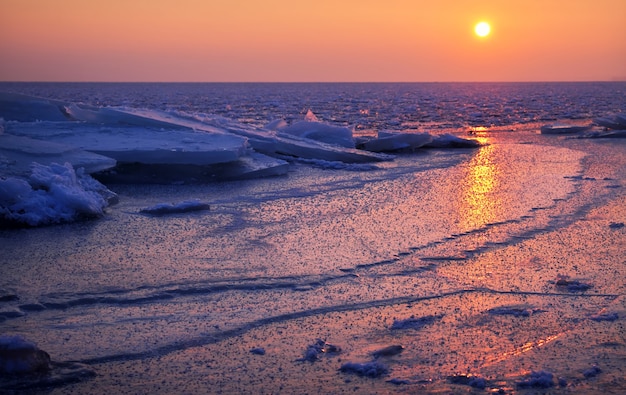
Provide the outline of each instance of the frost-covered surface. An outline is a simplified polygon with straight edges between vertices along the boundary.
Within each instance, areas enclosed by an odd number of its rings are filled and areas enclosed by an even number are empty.
[[[103,185],[85,173],[82,168],[77,171],[68,163],[62,165],[55,163],[45,166],[35,162],[32,166],[32,172],[29,178],[10,177],[5,179],[0,179],[0,225],[22,225],[35,226],[69,222],[79,219],[98,217],[104,215],[104,210],[116,196]]]
[[[319,121],[354,128],[355,136],[375,136],[375,130],[420,130],[462,137],[475,124],[471,137],[483,143],[479,148],[455,150],[429,149],[397,154],[393,160],[366,164],[366,171],[292,159],[286,176],[239,181],[173,185],[111,184],[121,198],[102,220],[39,228],[0,231],[0,332],[22,336],[49,353],[55,364],[76,361],[97,374],[87,380],[65,381],[50,393],[166,393],[297,393],[516,393],[623,393],[624,318],[626,314],[625,228],[609,225],[626,222],[626,160],[624,140],[575,139],[537,134],[541,125],[565,120],[587,125],[592,117],[624,112],[623,95],[613,101],[613,85],[546,85],[385,86],[349,86],[319,85],[243,86],[238,100],[228,95],[241,87],[169,86],[156,94],[150,84],[108,90],[106,83],[85,95],[92,103],[175,111],[203,119],[202,111],[232,118],[233,122],[206,118],[223,128],[261,128],[273,119],[301,120],[310,107]],[[211,203],[211,211],[163,216],[138,215],[142,208],[194,200]],[[552,387],[517,387],[541,371],[552,373]],[[358,375],[374,360],[386,366],[388,372],[375,378]],[[412,318],[419,328],[392,329],[393,324]],[[558,280],[591,285],[587,290],[570,290]],[[76,101],[91,84],[69,87]],[[328,344],[342,348],[340,354],[318,352]],[[356,371],[342,373],[341,367],[350,362]],[[123,100],[107,100],[117,92],[125,92]],[[421,317],[439,317],[422,326]],[[316,360],[303,360],[311,348]],[[185,94],[178,100],[169,88]],[[185,96],[192,88],[203,94]],[[0,380],[0,393],[10,385]],[[512,123],[528,117],[532,123]]]

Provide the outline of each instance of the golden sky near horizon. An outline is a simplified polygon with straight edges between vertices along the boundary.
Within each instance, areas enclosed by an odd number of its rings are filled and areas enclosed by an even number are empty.
[[[0,80],[43,81],[553,81],[626,80],[626,0],[427,0],[78,0],[0,0]],[[491,34],[483,38],[474,34],[474,27],[480,20],[491,24]]]

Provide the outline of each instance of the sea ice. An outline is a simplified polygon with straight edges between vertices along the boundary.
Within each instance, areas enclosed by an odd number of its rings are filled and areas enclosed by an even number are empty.
[[[600,126],[607,127],[605,128],[616,130],[626,130],[626,114],[617,114],[611,116],[594,118],[594,123]]]
[[[372,352],[372,356],[375,358],[385,357],[397,355],[401,353],[404,349],[404,347],[400,345],[391,345],[378,350]]]
[[[325,353],[330,354],[337,354],[341,352],[341,348],[337,346],[327,343],[321,339],[317,339],[315,343],[308,346],[303,358],[301,360],[305,361],[314,362],[320,358],[320,355]]]
[[[433,141],[433,137],[428,133],[411,133],[389,132],[380,131],[377,138],[369,140],[361,144],[359,148],[369,151],[376,152],[391,152],[403,150],[411,150],[419,148]]]
[[[51,364],[50,356],[46,352],[41,350],[33,343],[24,339],[20,336],[12,336],[2,335],[0,338],[0,376],[7,375],[23,374],[41,371],[47,371],[51,369],[50,362]]]
[[[391,327],[392,330],[415,329],[420,329],[427,325],[434,323],[437,320],[441,319],[443,317],[440,315],[427,315],[429,316],[418,317],[412,316],[406,319],[396,320],[395,319]]]
[[[340,367],[340,371],[346,373],[351,373],[366,377],[376,378],[389,373],[389,368],[385,365],[377,361],[370,362],[362,363],[349,362],[345,363]]]
[[[554,124],[552,125],[547,125],[541,126],[540,130],[541,134],[571,134],[583,132],[589,130],[592,126],[584,126],[561,124]]]
[[[585,377],[586,378],[591,378],[596,376],[601,373],[602,373],[602,371],[599,367],[594,365],[590,368],[586,369],[583,373],[583,374]]]
[[[466,139],[455,136],[451,134],[441,134],[443,135],[434,136],[432,141],[428,143],[423,146],[425,148],[476,148],[481,145],[478,141],[471,139]]]
[[[0,92],[0,117],[8,121],[28,122],[39,121],[67,121],[68,117],[64,110],[64,103],[52,100],[13,93]]]
[[[224,133],[217,133],[197,132],[192,130],[180,128],[176,130],[148,130],[143,126],[121,126],[75,125],[73,130],[69,128],[47,133],[44,137],[31,130],[27,129],[29,125],[23,125],[21,130],[15,131],[23,134],[30,133],[31,137],[45,138],[46,142],[53,142],[75,147],[111,158],[124,163],[204,165],[234,161],[247,153],[248,146],[245,138]]]
[[[24,137],[11,135],[6,132],[0,135],[0,175],[9,176],[25,176],[30,173],[31,163],[36,162],[45,165],[49,165],[54,162],[59,163],[69,163],[75,168],[83,168],[86,173],[93,173],[111,168],[116,165],[116,161],[112,158],[79,149],[74,146]]]
[[[487,385],[487,380],[481,377],[473,375],[466,375],[462,374],[460,375],[449,376],[448,379],[451,383],[461,385],[466,385],[474,388],[485,389]]]
[[[198,200],[190,200],[175,204],[164,203],[145,208],[140,210],[141,213],[155,215],[161,215],[183,213],[208,210],[210,209],[209,203],[205,203]]]
[[[530,377],[517,383],[517,386],[521,388],[527,388],[531,387],[536,388],[548,388],[554,386],[554,376],[552,373],[545,371],[534,371],[530,373]]]
[[[13,177],[9,177],[0,181],[0,225],[8,226],[23,225],[35,226],[74,221],[81,218],[100,217],[104,212],[104,208],[116,199],[116,195],[84,172],[81,168],[76,172],[68,162],[63,165],[53,163],[47,166],[36,163],[32,163],[32,175],[28,179]]]
[[[313,117],[305,118],[305,121],[296,122],[291,125],[279,128],[281,132],[330,144],[348,148],[355,148],[355,144],[353,136],[353,132],[350,128],[336,126],[323,123],[318,121],[314,114]]]
[[[521,306],[515,305],[513,306],[502,306],[493,308],[488,310],[488,313],[494,315],[511,315],[517,317],[527,317],[532,314],[532,310],[526,306]]]

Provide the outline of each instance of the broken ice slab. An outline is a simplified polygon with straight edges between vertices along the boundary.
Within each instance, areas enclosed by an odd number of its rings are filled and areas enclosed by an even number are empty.
[[[290,165],[286,161],[270,157],[251,151],[248,155],[242,156],[237,160],[226,163],[219,163],[201,166],[196,165],[158,164],[128,163],[121,163],[114,169],[95,174],[95,178],[104,183],[131,184],[193,184],[220,181],[240,180],[285,175]]]
[[[67,121],[68,117],[64,109],[64,103],[58,101],[12,93],[0,92],[0,117],[7,121],[29,122],[38,121]]]
[[[72,122],[42,124],[36,123],[22,123],[18,125],[9,125],[8,132],[12,133],[76,147],[115,159],[119,162],[130,163],[161,164],[183,164],[204,165],[234,161],[248,152],[247,140],[239,136],[222,133],[197,132],[190,129],[168,130],[149,128],[144,126],[100,125]]]
[[[545,125],[541,126],[540,130],[541,134],[573,134],[583,132],[591,129],[591,126],[570,125],[564,124],[553,124],[551,125]]]
[[[594,118],[594,123],[600,126],[615,130],[626,130],[626,114],[618,114],[611,116]]]
[[[17,136],[6,134],[0,134],[0,174],[7,176],[26,176],[30,174],[31,170],[31,163],[36,162],[45,165],[49,165],[52,163],[70,163],[75,169],[84,168],[85,172],[92,173],[105,170],[116,166],[116,161],[112,158],[83,150],[69,145],[58,143],[33,139],[21,136]]]
[[[419,148],[431,142],[434,138],[428,133],[412,133],[390,132],[380,131],[377,138],[371,139],[362,143],[358,148],[373,152],[391,152],[403,150],[410,150]]]

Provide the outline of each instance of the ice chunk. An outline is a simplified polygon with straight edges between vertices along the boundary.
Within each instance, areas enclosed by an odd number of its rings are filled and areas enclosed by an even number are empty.
[[[285,133],[318,141],[333,145],[349,148],[355,148],[355,144],[352,130],[348,128],[335,126],[319,122],[305,121],[300,121],[280,130]]]
[[[340,367],[340,371],[346,373],[351,373],[366,377],[376,378],[389,373],[389,368],[385,365],[377,361],[362,363],[349,362],[344,364]]]
[[[434,137],[432,141],[424,145],[424,148],[473,148],[480,147],[481,144],[477,141],[472,139],[466,139],[455,136],[451,134],[445,134]]]
[[[47,139],[64,144],[73,145],[85,150],[112,158],[119,162],[153,164],[185,164],[204,165],[234,161],[247,152],[247,143],[245,138],[221,133],[206,133],[189,130],[175,130],[147,131],[144,127],[129,127],[93,128],[83,128],[80,133],[61,133],[48,135]]]
[[[305,121],[314,122],[319,122],[319,120],[315,114],[313,113],[311,109],[309,109],[305,115],[304,119]]]
[[[140,212],[146,214],[157,215],[161,215],[182,213],[186,213],[190,212],[199,211],[209,210],[210,208],[209,204],[202,202],[198,200],[190,200],[175,204],[164,203],[142,209]]]
[[[58,101],[12,93],[0,92],[0,117],[8,121],[30,122],[35,121],[65,121],[68,119],[67,115],[64,111],[64,104]]]
[[[121,163],[115,169],[99,173],[95,176],[104,183],[139,184],[193,184],[217,181],[238,180],[285,175],[290,167],[287,161],[270,157],[255,152],[251,152],[235,161],[206,165],[147,164],[133,163]]]
[[[80,169],[76,173],[69,162],[63,165],[54,163],[48,166],[37,163],[32,163],[32,174],[28,180],[14,177],[10,177],[0,181],[0,226],[17,226],[22,225],[35,226],[74,221],[78,219],[103,216],[104,210],[116,195]]]
[[[517,386],[521,388],[548,388],[554,386],[554,376],[552,373],[545,371],[533,371],[528,378],[517,383]]]
[[[61,163],[69,163],[76,168],[84,168],[85,172],[92,173],[115,167],[116,162],[113,158],[85,151],[69,145],[47,141],[43,141],[5,133],[0,135],[0,174],[7,176],[25,176],[29,174],[32,162],[37,162],[44,165],[49,165],[54,162]]]
[[[266,125],[265,124],[265,129],[274,131],[282,129],[288,126],[287,122],[283,119],[278,119],[271,122]]]
[[[19,336],[10,336],[2,335],[0,338],[0,376],[22,374],[37,372],[44,372],[50,370],[50,356],[46,352],[41,350],[33,343]]]
[[[626,130],[626,114],[619,114],[611,116],[603,117],[598,117],[593,120],[595,124],[605,127],[609,129],[618,130]]]
[[[92,123],[113,125],[112,124],[130,125],[146,127],[168,128],[179,129],[180,125],[170,122],[164,117],[159,117],[155,115],[159,112],[147,111],[143,114],[138,110],[127,109],[119,108],[120,109],[106,107],[102,108],[76,104],[71,103],[65,106],[66,113],[73,119]]]
[[[571,134],[583,132],[588,130],[592,127],[590,126],[569,125],[565,124],[555,124],[551,125],[547,125],[541,126],[540,130],[541,134]]]
[[[427,315],[429,316],[418,317],[412,316],[406,319],[396,320],[395,319],[391,327],[392,330],[398,330],[413,329],[418,330],[439,320],[444,316],[441,315]]]
[[[419,148],[431,142],[433,138],[429,133],[411,133],[389,132],[384,132],[382,131],[378,133],[378,138],[364,142],[359,148],[369,151],[376,152],[390,152],[402,150],[411,150]]]

